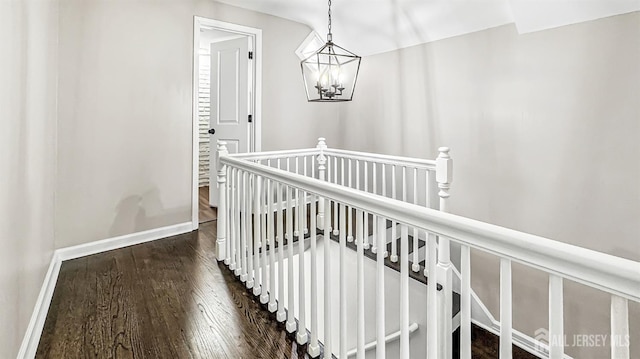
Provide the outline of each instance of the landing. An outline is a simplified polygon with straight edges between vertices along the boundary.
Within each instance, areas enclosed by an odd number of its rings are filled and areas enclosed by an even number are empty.
[[[244,358],[301,358],[296,343],[291,341],[282,330],[232,276],[228,270],[219,267],[213,254],[216,222],[201,224],[199,231],[64,262],[62,266],[37,353],[37,358]]]
[[[223,265],[218,265],[214,255],[216,221],[201,224],[199,231],[63,262],[37,353],[36,358],[228,358],[232,359],[249,358],[307,358],[302,348],[289,338],[284,329],[246,290]],[[474,326],[473,358],[497,358],[497,338]],[[521,350],[514,347],[514,358],[530,358]]]

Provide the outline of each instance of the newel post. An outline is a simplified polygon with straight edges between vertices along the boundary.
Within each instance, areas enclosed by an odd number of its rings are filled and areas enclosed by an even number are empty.
[[[226,186],[226,166],[221,161],[221,157],[229,154],[226,146],[226,142],[222,141],[217,141],[217,152],[218,152],[216,165],[218,170],[217,175],[217,185],[219,193],[219,199],[217,215],[217,229],[216,252],[216,257],[219,262],[225,259],[227,255],[226,250],[226,237],[227,211],[226,193],[227,195]]]
[[[452,265],[450,259],[450,243],[449,239],[441,236],[438,243],[438,254],[437,275],[438,281],[443,287],[438,299],[439,314],[442,316],[439,319],[439,339],[438,347],[439,357],[444,358],[452,358],[452,345],[451,341],[452,327]],[[447,147],[440,147],[438,156],[436,160],[436,180],[439,190],[438,194],[440,203],[440,211],[447,212],[447,203],[450,196],[449,191],[452,180],[452,170],[453,162],[449,154],[450,149]]]
[[[318,179],[324,181],[326,174],[326,165],[327,159],[323,151],[327,149],[325,138],[320,137],[316,147],[320,152],[317,157],[318,169]],[[317,223],[318,229],[324,229],[325,204],[323,198],[319,197],[318,200]]]

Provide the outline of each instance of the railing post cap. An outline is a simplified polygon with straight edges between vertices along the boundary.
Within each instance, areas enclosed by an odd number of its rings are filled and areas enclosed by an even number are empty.
[[[217,144],[216,149],[217,155],[215,160],[216,162],[216,166],[218,166],[219,170],[219,176],[223,170],[221,162],[221,157],[224,156],[228,155],[228,150],[226,146],[226,141],[217,140]]]
[[[327,145],[326,144],[325,139],[324,137],[320,137],[319,136],[318,141],[316,148],[321,149],[319,150],[327,149]]]
[[[436,183],[437,181],[442,189],[442,185],[449,185],[452,181],[452,160],[449,155],[450,147],[439,147],[438,151],[440,152],[436,160]]]

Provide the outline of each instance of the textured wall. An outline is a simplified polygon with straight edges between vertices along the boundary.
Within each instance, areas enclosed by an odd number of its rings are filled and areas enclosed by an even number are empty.
[[[56,109],[56,69],[57,7],[55,2],[29,1],[0,1],[0,248],[0,353],[0,358],[15,358],[30,318],[53,252]]]
[[[263,67],[263,150],[313,146],[317,137],[323,134],[330,137],[329,129],[336,128],[337,116],[326,116],[330,107],[309,105],[304,98],[298,60],[293,51],[309,32],[308,27],[294,22],[209,1],[88,1],[62,0],[60,6],[60,30],[59,135],[56,216],[56,247],[63,247],[188,221],[191,217],[192,106],[193,20],[194,15],[260,28],[263,32]]]
[[[551,238],[638,261],[640,257],[640,43],[640,13],[629,14],[523,35],[511,25],[365,58],[353,103],[342,105],[340,113],[343,137],[339,145],[351,149],[434,158],[438,146],[450,146],[455,168],[450,211],[457,214]],[[547,326],[547,278],[545,274],[514,265],[514,327],[530,335],[538,328]],[[607,296],[569,282],[565,290],[565,329],[572,334],[608,334],[609,310]],[[472,260],[474,288],[497,318],[498,314],[498,261],[491,256],[474,251]],[[602,357],[608,348],[590,349],[569,348],[569,352],[581,357]],[[632,330],[635,338],[640,337],[640,306],[636,302],[630,309],[633,315]],[[640,348],[632,348],[637,357]]]

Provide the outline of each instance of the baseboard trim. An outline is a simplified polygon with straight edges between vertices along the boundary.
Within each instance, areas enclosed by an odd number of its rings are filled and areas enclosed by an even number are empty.
[[[38,346],[50,305],[62,262],[68,260],[112,250],[152,241],[193,231],[192,221],[178,224],[140,232],[125,235],[92,242],[74,246],[57,249],[53,253],[50,264],[37,299],[17,357],[19,359],[30,359],[35,357]]]
[[[192,221],[178,224],[139,232],[133,233],[111,238],[96,241],[69,247],[62,248],[57,250],[61,261],[73,259],[112,250],[143,243],[155,240],[185,233],[192,231]]]
[[[18,354],[17,358],[34,358],[39,342],[53,294],[60,268],[61,263],[56,250],[53,255],[36,302],[34,306],[34,310],[31,317],[20,348]]]

